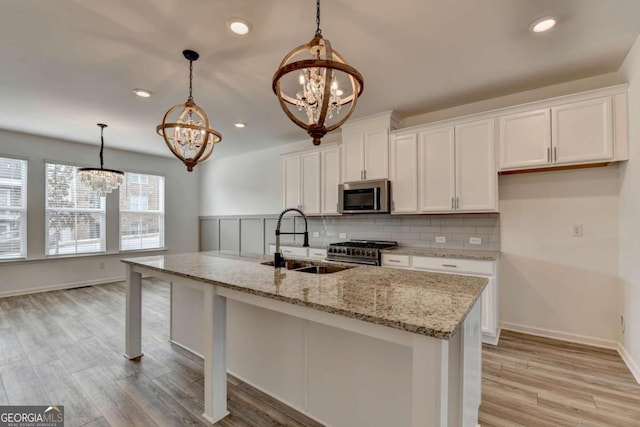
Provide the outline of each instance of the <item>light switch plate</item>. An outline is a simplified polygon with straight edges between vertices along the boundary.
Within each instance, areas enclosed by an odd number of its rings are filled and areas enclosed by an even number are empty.
[[[436,236],[435,238],[435,242],[438,243],[446,243],[446,236]]]
[[[474,244],[478,245],[482,244],[482,238],[478,237],[470,237],[469,242],[470,244]]]
[[[340,233],[339,236],[339,238],[347,238],[347,233]]]
[[[572,226],[572,230],[571,232],[573,237],[582,237],[583,235],[583,225],[581,224],[573,224]]]
[[[313,232],[313,237],[319,237],[320,233],[318,232]]]

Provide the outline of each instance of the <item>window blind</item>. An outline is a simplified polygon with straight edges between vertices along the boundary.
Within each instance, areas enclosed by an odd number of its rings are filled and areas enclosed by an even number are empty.
[[[27,235],[27,160],[0,157],[0,259],[26,258]]]
[[[105,252],[105,197],[99,197],[88,187],[82,184],[77,175],[78,168],[70,165],[46,163],[46,231],[45,242],[47,255],[64,255],[101,252]]]
[[[135,173],[125,173],[125,179],[119,190],[120,194],[119,204],[120,208],[120,250],[135,250],[160,248],[164,247],[164,177],[160,176]]]

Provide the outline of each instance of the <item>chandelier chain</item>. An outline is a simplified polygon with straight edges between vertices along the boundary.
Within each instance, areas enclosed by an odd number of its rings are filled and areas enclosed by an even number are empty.
[[[100,126],[101,130],[101,140],[100,159],[100,169],[103,169],[103,157],[104,143],[104,139],[103,134],[105,125],[101,124],[97,125]]]
[[[321,35],[320,22],[320,0],[316,0],[316,25],[317,23],[316,35]]]
[[[192,93],[192,89],[193,71],[193,60],[189,60],[190,64],[189,83],[189,98],[187,99],[192,100],[193,98]]]

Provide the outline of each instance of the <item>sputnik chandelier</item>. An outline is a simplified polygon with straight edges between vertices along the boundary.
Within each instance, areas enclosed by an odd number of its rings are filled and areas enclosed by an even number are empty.
[[[344,60],[331,46],[329,40],[323,38],[320,27],[320,0],[316,0],[316,33],[311,41],[292,50],[285,56],[273,77],[272,87],[285,113],[295,124],[304,129],[313,139],[313,145],[319,145],[323,136],[343,125],[354,111],[357,101],[363,90],[363,79],[361,74]],[[332,119],[340,114],[342,107],[347,105],[348,108],[337,121]]]
[[[193,62],[199,58],[199,54],[191,50],[184,50],[183,55],[190,62],[189,85],[189,96],[186,102],[170,108],[164,116],[162,124],[158,125],[156,129],[158,134],[162,136],[171,152],[187,166],[187,170],[191,172],[194,166],[208,159],[212,153],[215,144],[221,141],[222,137],[219,132],[210,127],[209,120],[204,110],[195,104],[192,94],[193,90]]]
[[[104,138],[103,134],[106,124],[99,123],[97,124],[101,129],[100,168],[82,168],[78,169],[78,175],[81,182],[88,187],[100,197],[104,196],[119,186],[123,181],[124,173],[116,170],[104,169],[103,165]]]

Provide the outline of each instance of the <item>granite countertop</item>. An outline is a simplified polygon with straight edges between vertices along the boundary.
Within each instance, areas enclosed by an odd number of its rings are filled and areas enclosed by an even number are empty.
[[[487,282],[486,278],[368,266],[359,266],[331,274],[318,275],[271,267],[259,264],[265,257],[250,258],[206,252],[175,255],[165,255],[124,259],[124,263],[144,266],[151,269],[264,297],[436,338],[447,339],[454,335],[479,297]]]
[[[431,257],[456,258],[463,259],[493,261],[499,259],[500,255],[500,251],[474,250],[429,248],[413,247],[404,247],[400,246],[395,248],[382,250],[382,252],[392,254]]]

